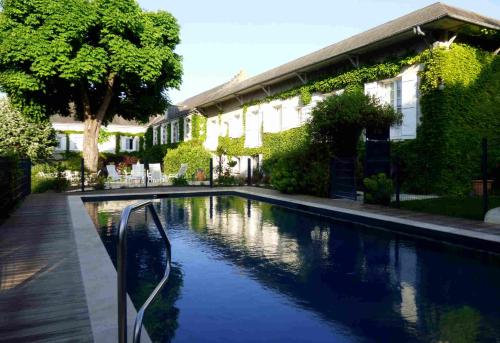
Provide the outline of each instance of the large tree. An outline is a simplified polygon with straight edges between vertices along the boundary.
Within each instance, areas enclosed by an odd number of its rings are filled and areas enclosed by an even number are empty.
[[[118,114],[124,118],[146,122],[151,115],[163,112],[168,105],[167,89],[180,86],[182,70],[180,56],[174,52],[179,40],[179,27],[175,18],[166,11],[150,12],[143,11],[135,0],[0,0],[3,10],[0,14],[0,90],[7,93],[12,104],[26,115],[38,119],[42,119],[54,114],[73,115],[84,122],[84,139],[83,156],[88,169],[96,171],[98,159],[98,137],[100,126],[109,122]]]

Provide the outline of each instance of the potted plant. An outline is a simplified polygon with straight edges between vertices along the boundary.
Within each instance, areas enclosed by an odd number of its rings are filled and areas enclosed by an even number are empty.
[[[196,181],[204,181],[206,179],[205,174],[203,169],[200,168],[196,170],[195,177]]]

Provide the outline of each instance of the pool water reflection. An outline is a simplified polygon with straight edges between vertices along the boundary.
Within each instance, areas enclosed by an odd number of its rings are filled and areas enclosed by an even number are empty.
[[[411,238],[287,209],[269,204],[236,197],[194,197],[159,200],[154,204],[167,225],[172,247],[173,268],[171,279],[159,299],[150,307],[145,319],[146,328],[154,341],[169,342],[351,342],[498,342],[500,338],[500,258],[455,247]],[[142,303],[163,275],[164,247],[149,214],[141,210],[131,216],[128,240],[128,291],[136,307]],[[116,228],[122,208],[136,201],[85,203],[114,264],[116,259]]]

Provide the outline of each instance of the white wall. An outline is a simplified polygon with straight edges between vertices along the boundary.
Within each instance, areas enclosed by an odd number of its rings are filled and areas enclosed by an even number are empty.
[[[83,149],[83,123],[53,123],[52,126],[57,131],[81,131],[82,133],[73,133],[69,134],[69,151],[82,151]],[[106,127],[101,128],[110,133],[121,132],[135,134],[144,133],[147,128],[142,126],[129,126],[113,125],[111,124]],[[101,152],[107,152],[114,153],[116,149],[116,137],[113,133],[105,143],[98,144],[99,150]],[[66,134],[62,133],[57,133],[57,137],[62,143],[56,149],[56,151],[66,151]],[[134,137],[134,150],[124,149],[124,138],[127,136],[121,136],[121,151],[139,151],[139,137]]]

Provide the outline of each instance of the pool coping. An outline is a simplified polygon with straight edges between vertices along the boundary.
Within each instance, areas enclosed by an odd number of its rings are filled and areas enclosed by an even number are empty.
[[[83,202],[101,201],[152,199],[199,196],[237,196],[253,200],[262,201],[292,209],[320,215],[330,217],[336,220],[352,222],[379,230],[391,231],[459,246],[489,253],[500,254],[500,236],[498,235],[458,228],[450,226],[429,223],[382,214],[324,204],[293,198],[284,194],[266,194],[257,188],[233,189],[229,188],[211,189],[188,188],[180,190],[158,190],[153,188],[141,193],[133,190],[129,192],[107,194],[103,193],[89,194],[68,195],[68,201],[75,237],[90,317],[94,341],[99,342],[117,341],[117,316],[116,271],[109,257]],[[128,296],[128,327],[130,333],[137,312]],[[151,341],[145,329],[143,329],[142,341],[147,343]]]
[[[94,342],[118,342],[117,316],[117,273],[85,206],[80,196],[68,196],[67,200],[70,211],[71,221],[78,255],[90,322]],[[132,337],[134,321],[137,314],[129,296],[127,294],[127,318],[128,338]],[[142,329],[141,342],[150,343],[151,340],[145,328]]]

